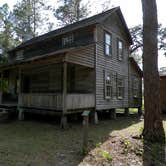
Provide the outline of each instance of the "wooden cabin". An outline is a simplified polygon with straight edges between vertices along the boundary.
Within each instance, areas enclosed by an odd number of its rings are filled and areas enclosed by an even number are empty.
[[[162,112],[166,112],[166,74],[162,74],[161,76],[160,74],[160,100],[161,110]]]
[[[142,104],[142,95],[141,84],[142,76],[139,68],[133,59],[129,58],[129,48],[132,43],[131,37],[119,6],[110,10],[75,23],[34,38],[23,43],[9,52],[8,63],[0,67],[1,77],[2,83],[5,79],[8,86],[8,91],[1,93],[0,107],[3,108],[10,109],[17,108],[19,111],[19,117],[23,118],[24,112],[33,112],[59,114],[62,118],[61,123],[63,127],[66,122],[66,115],[81,112],[85,110],[90,110],[94,114],[98,111],[106,111],[115,112],[115,108],[125,108],[126,110],[131,107],[140,109]]]

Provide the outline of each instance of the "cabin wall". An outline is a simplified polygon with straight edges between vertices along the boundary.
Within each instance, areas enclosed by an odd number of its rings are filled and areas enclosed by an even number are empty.
[[[32,70],[28,69],[24,70],[22,70],[23,74],[22,75],[22,92],[19,96],[19,102],[21,107],[35,108],[44,109],[63,110],[62,103],[63,103],[62,90],[62,80],[63,64],[55,64],[57,65],[42,66]],[[83,66],[72,64],[67,63],[67,104],[66,108],[70,110],[86,108],[90,108],[94,107],[94,83],[93,79],[94,75],[94,69],[85,67]],[[28,91],[24,91],[25,86],[26,87],[30,87]],[[30,82],[29,86],[25,83]],[[27,77],[29,77],[29,82],[27,78]]]
[[[31,69],[30,68],[22,70],[23,74],[22,75],[22,92],[25,93],[62,93],[62,80],[63,64],[53,64],[55,65],[42,66]],[[67,88],[69,93],[93,93],[94,91],[94,80],[93,82],[94,76],[94,69],[83,66],[68,63],[67,74]]]
[[[93,82],[94,76],[94,72],[93,70],[88,68],[87,68],[80,67],[76,68],[76,77],[75,75],[76,79],[75,83],[76,85],[76,91],[80,92],[84,92],[93,93],[94,91],[94,80]]]
[[[129,105],[131,108],[135,108],[143,106],[142,105],[142,78],[132,63],[130,61],[129,66]],[[136,97],[134,97],[134,92],[133,87],[135,77],[138,81],[138,96]]]
[[[72,51],[69,51],[66,55],[66,61],[72,63],[73,63],[85,66],[92,68],[94,68],[95,56],[95,44],[90,44],[90,45],[82,47],[77,48]]]
[[[33,69],[34,70],[30,69],[23,70],[22,83],[22,89],[23,93],[53,93],[62,92],[62,64],[55,64],[53,65],[43,66]],[[29,85],[25,85],[29,83]],[[28,88],[29,90],[26,89]]]
[[[23,55],[16,55],[16,52],[10,54],[9,58],[9,62],[13,62],[22,60],[31,58],[35,56],[38,56],[46,54],[57,51],[58,50],[65,48],[75,47],[79,46],[83,46],[87,45],[91,43],[93,43],[93,27],[88,27],[86,28],[82,28],[76,31],[71,32],[66,34],[61,35],[57,37],[53,37],[53,38],[43,42],[41,41],[40,43],[34,44],[30,46],[23,50]],[[63,46],[62,42],[62,38],[71,34],[72,34],[74,35],[74,39],[73,43],[69,44],[70,45]],[[21,54],[21,51],[20,52]]]
[[[97,39],[96,48],[96,109],[99,110],[115,108],[124,108],[129,106],[128,99],[128,81],[129,83],[128,76],[129,74],[128,69],[129,47],[129,43],[126,36],[122,26],[119,21],[116,15],[113,15],[102,24],[104,25],[98,25],[96,28],[96,41]],[[105,85],[105,81],[104,74],[105,72],[110,73],[113,75],[112,79],[113,85],[112,92],[113,90],[111,99],[107,100],[104,95]],[[105,31],[109,32],[112,36],[112,56],[110,57],[105,55],[104,52],[104,33]],[[118,99],[117,96],[117,89],[116,80],[119,76],[123,78],[124,82],[124,95],[123,99]],[[117,40],[118,38],[122,40],[124,44],[124,54],[122,62],[118,60],[117,51]]]

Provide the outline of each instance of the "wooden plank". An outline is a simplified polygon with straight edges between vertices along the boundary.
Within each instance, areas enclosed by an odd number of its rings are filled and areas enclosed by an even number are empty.
[[[72,109],[70,110],[75,109],[89,108],[93,108],[95,105],[95,98],[94,94],[67,94],[67,109]]]
[[[66,114],[67,110],[66,102],[67,88],[67,64],[65,61],[63,64],[63,95],[62,93],[63,97],[63,102],[62,100],[63,104],[62,102],[63,111],[63,114]]]
[[[48,94],[42,93],[44,94],[40,93],[41,94],[37,93],[33,93],[25,94],[22,93],[20,96],[20,97],[22,101],[20,105],[22,107],[38,108],[43,109],[47,109],[62,110],[62,95],[60,94]]]
[[[66,55],[66,61],[72,63],[81,65],[86,66],[92,68],[94,68],[94,52],[95,46],[94,44],[90,44],[90,45],[79,48],[72,51],[69,51]]]
[[[129,87],[128,80],[128,73],[129,75],[128,68],[128,59],[129,55],[128,48],[129,44],[126,40],[126,36],[124,36],[123,32],[121,34],[122,29],[117,25],[115,20],[115,22],[111,21],[111,17],[110,19],[106,20],[106,22],[103,22],[103,25],[97,25],[97,38],[96,47],[97,51],[96,56],[96,68],[95,66],[96,72],[96,109],[98,110],[107,109],[128,107],[128,85]],[[117,74],[123,76],[125,86],[124,97],[121,101],[117,99],[116,90],[117,92],[116,85],[116,78],[115,81],[113,77],[112,81],[113,81],[112,97],[109,101],[104,98],[104,74],[103,72],[104,70],[109,73]],[[105,30],[111,33],[112,37],[112,55],[113,56],[109,57],[104,54],[104,34]],[[122,61],[119,61],[117,57],[117,38],[119,38],[123,40],[124,44],[124,57]]]

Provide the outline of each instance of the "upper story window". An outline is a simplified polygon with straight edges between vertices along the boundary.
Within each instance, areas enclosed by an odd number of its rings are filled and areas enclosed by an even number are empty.
[[[20,50],[16,52],[16,60],[22,60],[23,59],[23,55],[24,51],[22,50]]]
[[[110,99],[112,95],[112,83],[111,74],[106,74],[105,72],[105,97],[106,99]]]
[[[136,77],[134,77],[132,81],[133,83],[132,88],[133,86],[133,96],[134,98],[138,98],[139,96],[139,79]]]
[[[104,41],[105,45],[105,55],[110,56],[111,56],[112,52],[112,38],[111,34],[110,34],[106,32],[105,33],[105,43]]]
[[[62,38],[62,45],[64,46],[71,45],[74,41],[74,36],[75,35],[71,34],[69,35],[68,35]]]
[[[118,56],[118,60],[122,60],[123,58],[123,47],[124,49],[123,42],[122,41],[118,39],[117,44],[117,50]]]
[[[119,99],[123,99],[124,95],[124,79],[122,78],[117,78],[117,98]]]

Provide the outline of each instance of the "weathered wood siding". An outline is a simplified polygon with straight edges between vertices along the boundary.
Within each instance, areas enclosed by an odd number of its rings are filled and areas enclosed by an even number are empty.
[[[109,19],[105,20],[102,25],[98,25],[96,28],[96,50],[96,109],[99,110],[115,108],[122,108],[127,107],[129,106],[128,101],[128,67],[129,47],[129,43],[126,35],[124,31],[124,28],[117,15],[113,14]],[[110,73],[108,72],[110,72],[114,75],[113,82],[113,90],[112,97],[110,100],[106,100],[104,96],[105,83],[104,80],[104,72]],[[104,33],[105,31],[109,32],[112,36],[112,56],[110,57],[105,55],[104,52]],[[118,99],[117,96],[117,89],[116,80],[119,76],[123,78],[124,80],[124,98],[122,99]],[[119,39],[123,41],[124,47],[124,54],[122,62],[118,60],[117,51],[117,39]]]
[[[94,94],[67,94],[67,109],[70,110],[76,109],[89,108],[94,108],[95,104],[95,98]]]
[[[47,65],[30,68],[22,69],[22,92],[19,97],[19,105],[22,107],[45,109],[61,110],[63,109],[62,105],[63,101],[62,94],[62,72],[63,74],[62,64],[55,64],[53,65]],[[94,69],[74,64],[69,64],[68,62],[67,73],[67,102],[66,109],[69,110],[79,109],[86,108],[90,108],[94,107],[95,100],[94,99]],[[24,87],[27,82],[27,76],[29,79],[29,90],[27,91],[24,90]],[[71,83],[74,87],[70,90]]]
[[[19,106],[22,107],[36,108],[41,109],[47,109],[62,110],[62,94],[50,94],[46,93],[48,94],[38,93],[33,93],[23,94],[23,93],[19,95]]]
[[[72,65],[68,64],[68,68],[67,81],[67,88],[69,93],[94,93],[94,69],[93,69],[86,67],[78,65]],[[71,70],[71,66],[74,67],[74,70]]]
[[[161,106],[161,110],[165,112],[166,110],[166,76],[164,77],[165,76],[161,77],[160,78],[160,92]]]
[[[62,65],[60,64],[53,64],[55,65],[51,65],[38,67],[31,69],[22,70],[23,74],[22,78],[23,78],[22,84],[24,84],[26,83],[26,79],[24,82],[24,78],[29,78],[29,93],[52,93],[61,92],[62,90]],[[22,91],[24,91],[23,89]]]
[[[21,59],[20,57],[18,58],[15,51],[15,53],[12,52],[9,57],[9,61],[12,62],[19,60],[23,60],[28,59],[33,57],[42,55],[57,51],[58,50],[65,48],[75,47],[80,46],[84,46],[89,44],[93,42],[93,27],[85,27],[87,28],[82,28],[72,32],[58,36],[43,42],[42,41],[38,43],[32,45],[23,50],[23,55]],[[73,33],[74,37],[74,41],[72,44],[64,46],[62,44],[62,38]]]
[[[90,45],[79,48],[69,52],[66,54],[66,58],[67,62],[73,63],[86,66],[92,68],[94,68],[94,62],[95,56],[94,52],[95,48],[95,44],[90,44]]]
[[[21,94],[19,97],[19,106],[24,107],[30,108],[45,109],[57,110],[61,111],[62,109],[62,94],[55,94],[35,93],[30,93],[28,94]],[[67,104],[66,108],[70,111],[70,110],[86,108],[90,108],[94,107],[95,99],[93,98],[95,98],[93,94],[67,94]]]
[[[131,108],[135,108],[143,106],[142,105],[142,78],[139,73],[130,61],[129,63],[129,105]],[[138,97],[134,97],[134,91],[133,89],[134,79],[135,77],[138,81]]]

